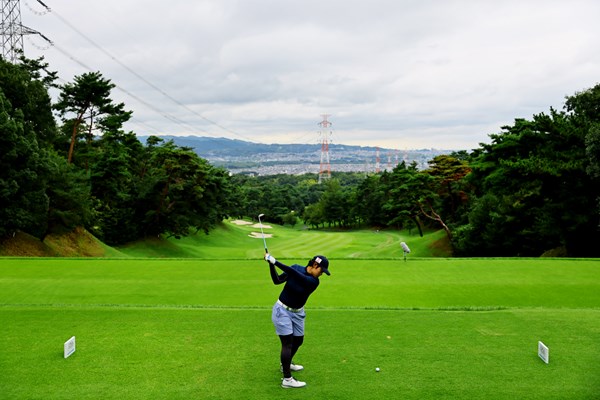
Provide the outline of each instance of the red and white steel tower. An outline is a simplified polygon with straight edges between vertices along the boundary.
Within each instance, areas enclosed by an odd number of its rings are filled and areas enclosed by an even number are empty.
[[[329,179],[331,176],[331,171],[329,149],[329,143],[331,135],[331,131],[329,128],[331,127],[332,123],[328,121],[329,114],[322,114],[323,120],[318,124],[321,128],[320,132],[321,146],[321,153],[319,175],[318,182],[321,183],[325,179]]]

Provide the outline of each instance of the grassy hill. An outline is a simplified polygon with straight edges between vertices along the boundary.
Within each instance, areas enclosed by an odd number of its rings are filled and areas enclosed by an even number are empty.
[[[83,229],[79,228],[71,232],[48,235],[43,242],[29,235],[20,232],[0,244],[0,256],[35,257],[97,257],[120,258],[125,257],[233,259],[245,259],[260,258],[264,252],[262,239],[259,226],[249,221],[233,221],[229,220],[222,223],[208,234],[198,233],[180,239],[159,237],[146,239],[118,247],[107,246]],[[292,227],[269,224],[263,226],[268,248],[278,258],[304,258],[319,253],[335,258],[399,258],[404,256],[399,243],[405,241],[411,249],[410,257],[446,257],[451,255],[449,244],[443,231],[429,232],[422,238],[408,231],[386,230],[355,230],[349,231],[327,230],[309,230],[300,225]]]
[[[411,235],[408,231],[384,230],[386,231],[370,230],[338,231],[334,230],[307,230],[300,226],[292,227],[264,223],[263,228],[266,238],[267,247],[272,254],[280,258],[302,258],[321,253],[331,258],[398,258],[404,256],[400,246],[400,241],[405,241],[411,249],[411,256],[424,257],[445,257],[450,255],[445,234],[441,231],[428,233],[422,238],[415,234]],[[265,253],[259,225],[248,221],[225,221],[208,235],[201,233],[180,239],[166,239],[158,238],[138,242],[118,248],[120,252],[132,257],[161,257],[184,258],[189,257],[215,259],[245,259],[260,258]]]
[[[42,241],[32,236],[22,232],[18,232],[11,238],[6,239],[0,242],[0,256],[17,257],[117,257],[125,255],[117,250],[106,245],[82,228],[76,228],[75,230],[68,232],[50,234]]]

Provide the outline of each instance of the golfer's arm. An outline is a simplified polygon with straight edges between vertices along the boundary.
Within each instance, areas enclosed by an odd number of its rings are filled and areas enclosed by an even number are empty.
[[[280,284],[284,283],[287,279],[287,275],[284,271],[280,276],[277,272],[274,265],[270,263],[269,262],[270,273],[273,283],[277,285]],[[276,263],[283,265],[277,261]]]
[[[293,275],[295,280],[296,279],[300,281],[304,283],[301,284],[312,285],[312,283],[311,276],[307,274],[304,274],[293,268],[289,266],[283,264],[278,261],[276,261],[275,266],[276,266],[282,270],[286,276],[286,280],[288,275],[289,276]]]
[[[279,261],[276,261],[274,265],[276,266],[280,269],[285,273],[288,274],[293,274],[297,272],[291,267],[284,264]]]
[[[278,261],[276,261],[275,266],[276,266],[283,271],[283,275],[285,275],[287,280],[287,276],[295,275],[294,276],[294,277],[304,281],[308,281],[308,277],[297,270]]]

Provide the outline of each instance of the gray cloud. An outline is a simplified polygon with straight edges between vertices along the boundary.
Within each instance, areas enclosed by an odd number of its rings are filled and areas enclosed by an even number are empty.
[[[127,1],[79,2],[52,0],[45,2],[55,11],[42,17],[34,13],[43,9],[31,0],[22,7],[23,24],[39,31],[56,42],[56,49],[39,50],[40,38],[26,40],[26,54],[31,57],[43,56],[65,81],[88,71],[78,63],[99,71],[123,89],[153,106],[154,110],[119,90],[113,95],[135,113],[130,128],[141,134],[202,134],[265,142],[316,142],[321,114],[330,114],[336,143],[374,145],[403,149],[430,147],[471,149],[488,140],[488,135],[519,118],[561,107],[566,96],[596,85],[600,63],[600,28],[595,20],[600,13],[600,3],[594,0],[565,1],[553,0],[462,1],[330,0],[323,1],[271,0]],[[123,64],[178,101],[178,105],[125,69]],[[102,48],[97,48],[68,25],[70,24]],[[186,123],[172,123],[173,117]],[[75,61],[57,49],[65,50]]]

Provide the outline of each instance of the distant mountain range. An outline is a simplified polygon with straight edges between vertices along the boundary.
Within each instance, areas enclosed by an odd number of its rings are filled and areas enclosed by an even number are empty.
[[[214,165],[223,167],[234,173],[270,174],[277,173],[288,173],[297,174],[309,172],[320,172],[322,144],[263,144],[234,139],[193,136],[160,136],[165,140],[172,140],[176,145],[193,149],[200,157],[204,158]],[[420,168],[427,168],[427,162],[437,155],[450,153],[452,151],[427,149],[398,151],[394,149],[336,144],[328,144],[330,167],[332,171],[362,171],[390,169],[399,162],[403,161],[409,162],[416,161]],[[139,136],[144,144],[149,136]]]
[[[193,136],[159,136],[166,140],[171,140],[179,146],[183,146],[193,148],[201,157],[220,156],[233,156],[237,157],[245,155],[249,156],[259,153],[271,153],[300,154],[313,153],[321,150],[321,144],[264,144],[234,139]],[[376,147],[369,147],[333,144],[329,144],[330,151],[376,151]],[[140,141],[145,142],[148,136],[140,136]]]

